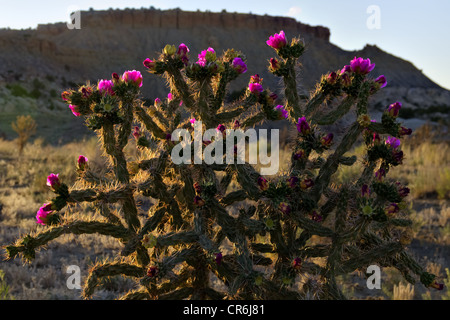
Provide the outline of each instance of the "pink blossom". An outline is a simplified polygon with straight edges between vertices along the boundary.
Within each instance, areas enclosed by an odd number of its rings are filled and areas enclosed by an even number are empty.
[[[288,111],[285,108],[284,110],[284,106],[280,105],[278,105],[274,108],[279,112],[279,119],[287,119],[289,115]]]
[[[142,84],[143,78],[140,72],[140,71],[133,70],[131,71],[125,71],[123,75],[122,76],[123,81],[126,83],[131,83],[138,87],[142,87]]]
[[[350,68],[351,66],[352,71],[358,74],[367,74],[375,68],[375,64],[371,63],[370,59],[364,59],[360,57],[358,58],[355,57],[350,63]]]
[[[53,211],[51,207],[53,205],[50,203],[46,203],[41,207],[39,209],[36,215],[37,223],[42,225],[46,225],[48,218],[47,220],[48,215],[52,213]]]
[[[236,57],[235,59],[234,57],[232,64],[231,63],[232,68],[236,70],[238,72],[236,73],[242,74],[246,72],[247,71],[247,67],[245,63],[240,57]]]
[[[148,58],[143,61],[143,65],[147,68],[151,70],[155,70],[154,69],[156,65],[156,61],[154,61],[152,60]]]
[[[386,140],[385,143],[385,144],[394,149],[398,148],[400,145],[400,140],[397,138],[389,136]]]
[[[47,178],[47,185],[53,189],[56,190],[58,189],[61,183],[60,184],[59,178],[59,174],[55,174],[51,173]]]
[[[385,76],[383,75],[381,75],[374,80],[374,81],[377,85],[379,88],[383,88],[387,85],[387,81]]]
[[[78,117],[79,116],[81,116],[81,112],[80,114],[79,111],[77,110],[79,110],[78,106],[73,105],[69,105],[69,107],[74,115]]]
[[[98,89],[102,95],[114,95],[115,93],[113,90],[113,88],[114,84],[112,80],[100,80],[98,84]]]
[[[269,37],[269,40],[266,41],[266,44],[271,47],[277,50],[278,50],[287,45],[287,42],[286,37],[284,31],[280,31],[279,35],[275,33],[274,35]]]
[[[88,158],[82,155],[80,155],[78,159],[78,165],[79,169],[84,170],[84,169],[88,162]]]
[[[304,135],[306,135],[310,133],[310,127],[305,117],[300,117],[302,118],[298,118],[297,129],[298,131]]]
[[[388,114],[392,117],[397,117],[402,106],[402,103],[400,102],[396,102],[392,104],[388,107]]]
[[[258,94],[264,91],[264,90],[261,84],[257,83],[250,83],[249,86],[249,91],[254,94]]]

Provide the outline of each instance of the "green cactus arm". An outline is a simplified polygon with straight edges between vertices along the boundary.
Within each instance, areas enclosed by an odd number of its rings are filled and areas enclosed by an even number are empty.
[[[150,295],[149,294],[145,288],[141,288],[136,290],[131,290],[118,298],[118,300],[146,300],[150,299]]]
[[[7,259],[13,259],[17,254],[22,253],[27,260],[34,259],[36,249],[45,245],[49,242],[64,234],[90,234],[97,233],[111,236],[125,242],[129,239],[130,235],[128,230],[122,227],[113,224],[94,221],[75,221],[64,225],[52,227],[50,229],[40,232],[35,235],[27,235],[15,245],[6,246],[7,254]]]
[[[91,268],[89,275],[86,281],[84,286],[82,295],[86,299],[90,298],[94,293],[95,289],[99,284],[101,278],[105,277],[109,277],[118,275],[122,275],[130,277],[134,277],[139,278],[144,276],[146,272],[146,268],[136,266],[121,262],[106,262],[108,263],[99,264]]]
[[[148,113],[140,106],[136,106],[135,109],[136,116],[137,116],[139,120],[143,123],[147,130],[155,137],[161,139],[166,139],[166,134],[163,129],[162,129],[156,124]]]
[[[351,108],[356,101],[357,100],[355,97],[351,96],[347,96],[335,109],[328,113],[324,115],[319,115],[315,121],[320,125],[328,125],[332,124],[349,112]]]

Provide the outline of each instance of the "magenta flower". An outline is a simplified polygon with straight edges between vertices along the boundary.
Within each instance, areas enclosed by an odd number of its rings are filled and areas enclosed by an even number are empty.
[[[302,118],[298,118],[297,129],[301,134],[306,135],[310,133],[310,127],[305,117],[300,117]]]
[[[274,35],[269,37],[269,40],[266,41],[266,44],[276,50],[278,50],[282,48],[287,45],[287,42],[286,37],[284,31],[280,31],[279,35],[275,33]]]
[[[395,118],[397,117],[402,106],[403,105],[399,102],[395,102],[389,106],[387,111],[390,116]]]
[[[323,147],[328,148],[330,147],[334,136],[333,133],[328,133],[326,136],[322,137],[320,141]]]
[[[350,65],[345,65],[341,70],[340,72],[342,76],[345,73],[352,73],[352,69]]]
[[[249,91],[254,94],[256,95],[264,91],[264,90],[261,84],[257,83],[249,83]]]
[[[306,189],[312,187],[314,185],[314,181],[310,178],[308,178],[306,179],[302,181],[301,181],[300,185],[301,189],[305,190]]]
[[[297,185],[299,180],[298,177],[294,176],[291,176],[291,177],[287,179],[287,183],[290,188],[294,189]]]
[[[81,113],[79,113],[79,109],[78,106],[73,105],[69,105],[69,107],[74,115],[78,117],[79,116],[81,116]]]
[[[88,158],[82,155],[81,154],[78,158],[77,164],[78,162],[78,167],[80,170],[84,170],[88,162]]]
[[[376,84],[378,88],[383,88],[387,85],[387,81],[385,76],[383,75],[379,75],[381,76],[377,77],[374,81]]]
[[[191,124],[191,126],[195,126],[194,125],[196,121],[196,120],[197,119],[193,118],[189,120]]]
[[[332,84],[332,85],[336,83],[337,81],[337,73],[335,72],[331,72],[327,77],[327,83]]]
[[[61,184],[59,180],[59,174],[55,174],[51,173],[47,178],[47,185],[52,188],[52,189],[56,191],[59,187]]]
[[[371,63],[370,59],[364,59],[360,57],[358,58],[355,57],[350,63],[350,68],[351,66],[352,71],[358,74],[363,74],[363,75],[367,74],[375,68],[375,64]]]
[[[233,69],[237,71],[237,73],[242,74],[246,72],[247,72],[247,66],[245,63],[240,57],[235,57],[237,58],[234,58],[231,65]]]
[[[385,143],[385,144],[394,149],[397,149],[400,145],[400,140],[397,138],[389,136],[386,140]]]
[[[169,92],[167,98],[170,103],[174,98],[173,95]]]
[[[288,111],[285,108],[284,110],[284,106],[281,105],[277,105],[275,108],[276,112],[277,110],[279,114],[278,119],[287,119],[289,115]]]
[[[100,80],[98,84],[98,89],[102,95],[114,95],[115,93],[113,90],[113,88],[114,84],[112,80]]]
[[[47,220],[49,213],[50,215],[53,211],[51,207],[53,205],[50,203],[46,203],[41,207],[39,209],[36,215],[37,223],[42,225],[46,225],[48,218]]]
[[[126,83],[130,83],[136,86],[137,87],[142,87],[142,84],[143,78],[140,72],[141,71],[132,70],[130,71],[125,71],[123,75],[122,76],[123,81]]]
[[[233,129],[236,130],[240,128],[240,124],[239,120],[235,120],[233,124]]]
[[[224,133],[226,129],[225,125],[221,124],[219,124],[216,129],[216,130],[221,132]]]
[[[158,107],[162,105],[162,102],[160,98],[156,98],[154,102],[155,107]]]
[[[260,189],[263,191],[267,190],[269,188],[269,184],[267,180],[265,178],[261,177],[259,177],[257,181],[257,183]]]
[[[205,67],[207,62],[212,62],[216,60],[216,54],[214,49],[210,47],[206,50],[204,50],[199,54],[198,55],[198,60],[196,63],[201,66],[204,67]]]

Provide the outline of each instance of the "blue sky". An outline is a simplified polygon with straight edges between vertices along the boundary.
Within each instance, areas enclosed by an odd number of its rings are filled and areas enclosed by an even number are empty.
[[[112,8],[137,8],[153,6],[160,9],[180,8],[187,11],[206,10],[217,12],[222,11],[261,14],[267,14],[277,16],[290,16],[306,24],[327,26],[331,31],[331,42],[347,50],[361,49],[367,44],[373,44],[390,53],[410,61],[434,81],[445,88],[450,89],[450,28],[449,24],[450,0],[379,0],[279,0],[275,1],[233,0],[220,1],[208,0],[184,0],[142,1],[136,0],[126,1],[88,1],[84,0],[36,1],[10,1],[0,0],[0,28],[25,29],[34,28],[40,23],[64,22],[68,20],[69,9],[77,8],[81,10],[87,10],[91,7],[98,10]],[[368,10],[375,5],[375,10]],[[368,28],[375,24],[376,28]]]

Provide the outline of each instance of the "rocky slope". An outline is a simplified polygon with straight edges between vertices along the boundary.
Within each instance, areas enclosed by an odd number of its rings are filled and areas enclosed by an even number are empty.
[[[409,62],[389,54],[375,46],[368,46],[357,52],[343,50],[329,42],[330,30],[324,27],[303,24],[291,18],[234,13],[186,12],[179,10],[127,9],[125,10],[89,11],[81,12],[81,29],[68,29],[65,23],[39,25],[37,29],[21,30],[0,30],[0,82],[28,81],[35,78],[53,78],[62,89],[71,83],[81,83],[88,79],[95,82],[103,78],[109,78],[112,72],[120,72],[129,69],[145,70],[141,62],[148,57],[152,58],[167,44],[177,45],[183,42],[190,48],[192,60],[201,51],[212,45],[218,53],[232,47],[245,53],[248,59],[248,73],[231,86],[230,90],[236,90],[246,85],[251,74],[258,73],[264,78],[264,84],[274,90],[280,89],[279,79],[267,72],[268,60],[275,52],[264,43],[268,36],[283,29],[289,38],[299,36],[303,39],[307,47],[305,54],[301,59],[302,67],[299,84],[307,94],[324,72],[339,69],[355,56],[369,57],[376,65],[374,76],[385,74],[389,85],[372,102],[372,106],[381,108],[397,100],[402,101],[409,108],[425,108],[435,106],[448,108],[450,104],[450,92],[440,87]],[[168,93],[162,80],[145,72],[143,91],[146,98],[162,97]]]

